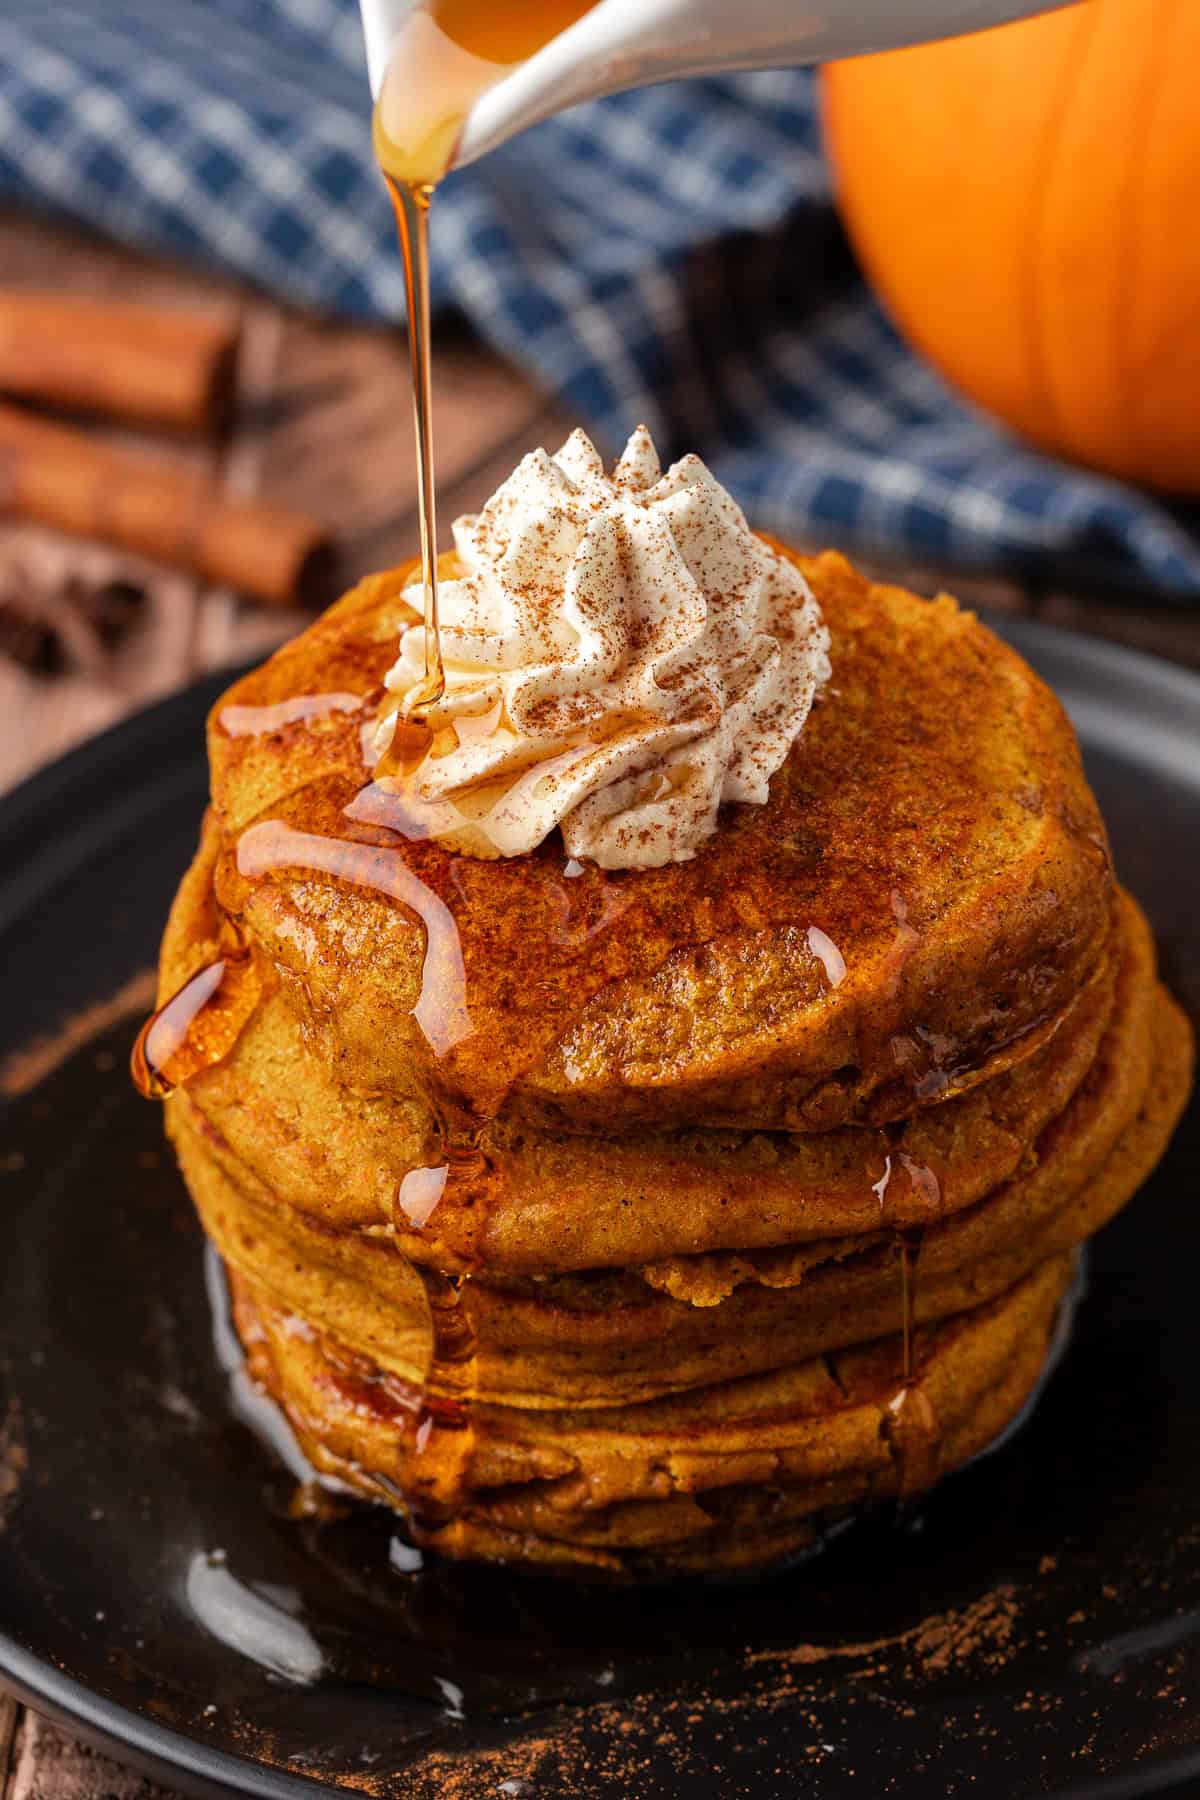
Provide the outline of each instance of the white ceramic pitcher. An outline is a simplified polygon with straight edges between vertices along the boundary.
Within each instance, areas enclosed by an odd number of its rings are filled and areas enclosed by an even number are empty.
[[[1056,8],[1071,0],[600,0],[591,10],[482,95],[466,118],[453,166],[468,163],[528,126],[581,101],[664,80],[721,72],[799,65],[956,35]],[[421,0],[361,0],[372,94],[378,94],[394,36]]]

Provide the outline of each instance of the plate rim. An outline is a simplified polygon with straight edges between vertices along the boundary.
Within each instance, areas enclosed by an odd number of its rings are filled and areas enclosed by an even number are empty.
[[[310,1800],[314,1792],[349,1793],[344,1787],[211,1746],[173,1727],[163,1725],[102,1694],[43,1660],[0,1629],[0,1685],[22,1704],[79,1733],[119,1761],[129,1760],[161,1781],[203,1794],[238,1792],[254,1796],[256,1800]]]
[[[197,1794],[239,1792],[259,1800],[306,1800],[315,1792],[350,1793],[344,1786],[215,1747],[173,1726],[164,1725],[97,1691],[24,1647],[0,1625],[0,1684],[21,1702],[157,1778]],[[257,662],[216,671],[140,709],[79,744],[0,795],[0,846],[7,852],[0,881],[0,914],[20,914],[34,897],[22,877],[36,862],[43,882],[48,851],[53,851],[54,799],[79,787],[97,793],[96,828],[110,832],[116,823],[108,772],[143,750],[166,749],[169,770],[198,758],[202,748],[165,729],[209,710],[224,690]],[[1071,677],[1087,687],[1124,690],[1135,709],[1150,716],[1143,747],[1151,763],[1156,745],[1191,733],[1200,758],[1200,673],[1148,653],[1041,620],[982,612],[980,620],[1034,664],[1069,665]],[[1167,1792],[1200,1776],[1200,1746],[1052,1791],[1051,1800],[1127,1800]],[[1133,755],[1128,738],[1118,748]]]

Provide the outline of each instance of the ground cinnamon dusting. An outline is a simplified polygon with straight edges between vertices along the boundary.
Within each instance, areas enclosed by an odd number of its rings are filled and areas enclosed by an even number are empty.
[[[1013,1651],[1019,1612],[1015,1588],[1001,1585],[962,1608],[932,1615],[903,1633],[866,1643],[797,1646],[793,1650],[749,1653],[742,1667],[772,1669],[774,1678],[752,1692],[691,1691],[675,1696],[653,1693],[597,1703],[561,1714],[530,1736],[487,1747],[425,1749],[403,1768],[405,1800],[483,1800],[498,1795],[527,1800],[543,1795],[637,1794],[663,1791],[663,1753],[677,1773],[686,1771],[694,1729],[703,1721],[709,1742],[735,1751],[764,1746],[772,1715],[783,1705],[795,1717],[797,1706],[810,1742],[792,1750],[812,1766],[845,1753],[846,1745],[827,1742],[830,1726],[822,1714],[820,1690],[812,1690],[812,1708],[806,1708],[807,1686],[798,1670],[834,1660],[855,1660],[863,1666],[850,1674],[870,1683],[858,1698],[890,1705],[899,1716],[913,1718],[915,1707],[900,1699],[886,1701],[870,1679],[883,1671],[882,1653],[899,1649],[909,1652],[906,1673],[917,1680],[949,1674],[981,1659],[989,1667],[1002,1666]],[[338,1771],[338,1784],[383,1799],[396,1788],[376,1771]]]
[[[917,1674],[937,1675],[978,1657],[991,1667],[1001,1666],[1008,1655],[1019,1611],[1013,1587],[1001,1585],[963,1608],[931,1616],[903,1633],[871,1641],[836,1645],[801,1645],[784,1652],[770,1650],[747,1657],[747,1667],[763,1663],[792,1666],[812,1666],[835,1660],[864,1660],[901,1647],[913,1653]]]
[[[7,1057],[0,1065],[0,1094],[12,1098],[28,1092],[84,1044],[124,1017],[143,1014],[152,1008],[156,997],[157,976],[153,968],[138,972],[110,998],[86,1008],[68,1018],[55,1032],[41,1036]]]

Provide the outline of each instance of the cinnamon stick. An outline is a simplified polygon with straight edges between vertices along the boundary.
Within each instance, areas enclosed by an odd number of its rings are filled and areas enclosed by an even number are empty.
[[[233,408],[239,324],[234,314],[184,311],[82,295],[0,289],[0,391],[59,407],[192,432],[217,432],[229,422]]]
[[[234,499],[205,477],[108,446],[77,431],[0,404],[0,508],[76,534],[92,537],[193,572],[207,581],[237,589],[270,604],[286,605],[324,598],[331,548],[327,531],[315,518],[283,507]]]

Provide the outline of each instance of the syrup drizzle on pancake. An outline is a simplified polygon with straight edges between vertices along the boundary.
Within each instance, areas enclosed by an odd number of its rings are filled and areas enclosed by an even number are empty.
[[[365,816],[373,790],[362,786],[361,728],[377,693],[385,658],[373,603],[361,625],[335,639],[336,687],[365,695],[361,714],[332,712],[318,722],[307,745],[305,723],[284,726],[283,771],[270,768],[274,745],[256,749],[252,738],[219,747],[233,769],[300,779],[281,794],[280,820],[260,820],[243,849],[261,851],[268,826],[291,848],[290,855],[260,859],[261,874],[312,863],[338,882],[337,861],[387,865],[415,899],[418,918],[438,921],[454,963],[458,998],[473,1030],[424,1034],[430,1054],[423,1080],[439,1099],[455,1104],[464,1095],[482,1118],[493,1116],[530,1069],[558,1056],[562,1114],[590,1111],[591,1070],[572,1060],[569,1033],[601,988],[653,977],[677,951],[690,962],[753,931],[791,933],[800,951],[813,916],[851,965],[829,1004],[854,1010],[862,956],[883,967],[860,1038],[867,1058],[886,1055],[893,1075],[870,1114],[876,1123],[911,1112],[913,1084],[930,1070],[935,1047],[911,1036],[912,1062],[896,1066],[896,1033],[913,1031],[910,985],[917,948],[936,927],[895,895],[890,882],[882,883],[867,935],[860,891],[840,880],[830,895],[818,875],[826,842],[820,757],[814,758],[808,786],[784,774],[772,818],[737,817],[724,824],[709,878],[687,883],[703,904],[681,905],[676,871],[646,871],[632,877],[570,867],[553,846],[497,865],[455,856],[442,845],[403,838],[393,818]],[[844,1075],[797,1104],[794,1128],[821,1129],[844,1118],[843,1091],[858,1078],[850,1064]],[[955,1087],[980,1065],[980,1046],[968,1038],[948,1071]],[[438,1009],[434,953],[420,994],[419,1026]],[[410,912],[394,880],[379,884],[398,912]],[[266,679],[248,692],[273,699],[280,683]],[[324,640],[308,667],[329,663]],[[640,1094],[633,1090],[628,1117],[637,1124]],[[434,1034],[453,1042],[443,1055],[433,1049]],[[361,868],[345,885],[369,886]],[[712,1123],[736,1127],[740,1120],[726,1114]],[[320,686],[310,673],[296,688]],[[814,958],[813,983],[824,978]]]
[[[912,1250],[909,1239],[902,1235],[898,1241],[898,1259],[901,1287],[902,1374],[905,1386],[911,1381],[913,1370],[912,1348],[913,1326],[913,1292]]]
[[[885,1405],[884,1430],[896,1466],[899,1499],[907,1499],[929,1490],[937,1481],[942,1461],[942,1435],[934,1408],[917,1375],[914,1352],[914,1311],[916,1268],[921,1239],[919,1234],[897,1234],[897,1254],[901,1293],[901,1337],[902,1381]]]
[[[248,948],[231,920],[222,921],[223,955],[195,972],[174,995],[145,1022],[131,1052],[131,1073],[136,1086],[145,1098],[160,1100],[197,1073],[223,1060],[232,1050],[258,1002],[262,988]]]
[[[404,859],[401,848],[300,831],[280,819],[249,826],[237,843],[239,874],[253,882],[281,870],[313,870],[343,884],[376,892],[422,921],[427,939],[420,995],[413,1014],[438,1064],[474,1038],[463,949],[455,914]],[[468,1278],[425,1274],[430,1301],[432,1355],[424,1388],[413,1387],[396,1415],[398,1444],[396,1495],[418,1534],[444,1528],[469,1484],[474,1435],[471,1417],[477,1381]],[[199,972],[145,1029],[138,1044],[148,1075],[138,1079],[143,1092],[161,1098],[174,1085],[229,1053],[257,998],[257,982],[240,985],[240,1001],[225,985],[252,967],[239,939],[231,954]],[[447,1199],[479,1199],[475,1211],[482,1221],[490,1177],[481,1137],[521,1074],[520,1060],[499,1059],[498,1080],[484,1112],[442,1103],[423,1163],[405,1174],[393,1195],[394,1223],[401,1232],[420,1230]],[[913,1334],[914,1241],[900,1240],[902,1377],[884,1403],[884,1425],[903,1498],[916,1495],[935,1483],[941,1458],[939,1426],[915,1365]],[[561,920],[555,938],[585,954],[605,954],[603,939],[620,935],[623,916],[634,903],[635,886],[592,869],[554,891]],[[901,1173],[932,1212],[940,1205],[940,1179],[926,1164],[896,1150],[872,1190],[882,1209],[888,1183]],[[532,1063],[536,1045],[525,1052]]]
[[[899,1161],[913,1188],[928,1205],[933,1212],[939,1210],[941,1201],[941,1185],[935,1172],[927,1165],[919,1162],[907,1153],[900,1152]]]
[[[609,716],[602,738],[583,730],[571,736],[552,758],[541,759],[533,746],[527,767],[508,767],[494,780],[480,783],[458,799],[427,799],[420,791],[419,776],[423,767],[477,732],[477,720],[458,718],[438,732],[409,718],[398,723],[391,744],[374,766],[371,779],[346,807],[346,815],[355,822],[380,826],[414,843],[435,839],[447,847],[488,860],[511,853],[502,832],[528,796],[553,786],[590,759],[610,756],[643,730],[651,715],[631,712],[623,717]],[[669,772],[652,772],[649,778],[660,784],[658,799],[672,786]],[[498,710],[482,717],[500,719]]]
[[[359,712],[365,703],[361,695],[335,691],[324,693],[296,695],[273,704],[258,706],[231,705],[224,707],[217,716],[218,727],[229,737],[269,735],[297,722],[304,722],[334,714]]]
[[[442,900],[409,868],[398,850],[298,831],[279,820],[266,820],[250,827],[237,841],[238,873],[249,879],[289,867],[326,873],[351,886],[369,888],[419,916],[427,936],[420,995],[412,1013],[435,1057],[442,1057],[472,1033],[461,944],[454,918]]]
[[[934,1410],[925,1389],[910,1381],[896,1391],[887,1407],[886,1432],[897,1470],[897,1495],[901,1500],[913,1498],[930,1490],[939,1478],[942,1456],[942,1436]]]
[[[450,1278],[422,1268],[433,1328],[433,1355],[414,1426],[402,1455],[401,1485],[416,1537],[445,1524],[460,1508],[468,1487],[474,1444],[473,1406],[477,1383],[476,1338],[463,1297],[464,1278]]]

